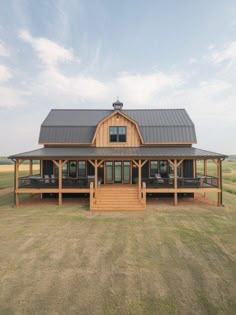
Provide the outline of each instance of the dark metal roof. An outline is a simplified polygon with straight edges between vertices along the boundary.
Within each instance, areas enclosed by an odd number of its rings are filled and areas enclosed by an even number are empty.
[[[90,147],[56,147],[52,148],[46,147],[36,150],[18,154],[13,155],[9,157],[10,159],[21,158],[31,159],[46,158],[63,158],[65,159],[74,158],[123,158],[128,157],[139,158],[143,157],[148,158],[203,158],[225,158],[228,156],[217,153],[190,147],[148,147],[143,146],[139,147],[123,147],[118,148],[100,147]]]
[[[70,127],[62,126],[56,126],[52,127],[48,126],[43,126],[42,125],[39,139],[39,143],[89,143],[91,142],[96,129],[96,127],[94,126],[79,126],[81,127],[73,126],[68,126]]]
[[[140,129],[142,135],[144,140],[144,142],[148,142],[150,143],[154,142],[161,143],[166,143],[173,142],[171,143],[181,142],[183,143],[192,142],[196,143],[196,137],[195,130],[193,126],[163,126],[157,127],[141,126]]]
[[[143,138],[145,142],[171,143],[176,142],[181,142],[196,143],[196,137],[195,128],[193,123],[185,110],[185,109],[150,109],[145,110],[123,110],[122,112],[138,123]],[[87,143],[91,142],[94,132],[98,122],[113,112],[113,110],[51,110],[41,127],[39,143],[67,143]]]

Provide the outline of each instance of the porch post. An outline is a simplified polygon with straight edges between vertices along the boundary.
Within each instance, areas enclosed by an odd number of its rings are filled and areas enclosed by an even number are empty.
[[[196,160],[193,160],[193,176],[195,179],[196,175]]]
[[[19,197],[18,190],[19,182],[18,184],[19,178],[19,168],[20,164],[18,158],[15,162],[15,206],[18,207],[19,205]]]
[[[204,174],[202,175],[207,176],[207,161],[208,160],[204,159]],[[206,193],[204,191],[204,199],[206,197]]]
[[[178,203],[177,186],[177,161],[175,158],[174,163],[174,205],[176,206]]]
[[[39,160],[40,166],[40,176],[43,177],[43,160]]]
[[[33,174],[33,160],[29,160],[29,175],[32,176]]]
[[[95,162],[95,167],[94,165],[95,169],[95,193],[96,195],[97,187],[97,183],[98,177],[97,179],[98,175],[97,177],[98,173],[98,168],[97,170],[98,164],[96,159]]]
[[[61,206],[62,204],[62,160],[59,160],[58,169],[59,181],[59,185],[58,200],[58,205]]]
[[[138,182],[139,194],[139,198],[141,198],[141,169],[142,171],[141,164],[141,160],[139,160],[138,165]]]
[[[222,205],[221,194],[222,189],[221,188],[221,163],[220,159],[217,159],[217,186],[220,191],[220,193],[218,190],[217,195],[217,206],[221,206]]]
[[[222,161],[220,158],[220,187],[221,191],[220,194],[221,206],[223,206],[223,198],[222,183]]]

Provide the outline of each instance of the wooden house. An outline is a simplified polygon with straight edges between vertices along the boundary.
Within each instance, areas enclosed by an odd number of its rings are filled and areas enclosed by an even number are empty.
[[[185,109],[123,109],[123,104],[119,101],[115,101],[112,109],[102,110],[93,109],[87,110],[52,109],[41,126],[39,142],[43,147],[39,149],[10,156],[15,163],[15,205],[19,205],[20,194],[29,193],[39,193],[43,198],[58,197],[58,204],[63,205],[63,198],[70,196],[79,197],[82,193],[89,198],[91,210],[145,210],[147,198],[157,196],[161,198],[167,196],[172,197],[176,206],[179,198],[192,197],[197,193],[217,192],[217,205],[222,205],[222,185],[221,164],[226,156],[218,153],[211,152],[193,147],[196,141],[195,127]],[[21,163],[26,160],[30,160],[29,176],[19,177],[19,170]],[[210,159],[216,166],[216,176],[210,176],[207,172],[207,163]],[[32,164],[34,160],[40,160],[40,171],[38,175],[32,175]],[[200,176],[197,172],[197,162],[202,161],[203,171]]]

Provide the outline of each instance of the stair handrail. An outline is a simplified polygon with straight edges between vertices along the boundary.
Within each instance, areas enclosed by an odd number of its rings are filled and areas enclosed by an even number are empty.
[[[142,186],[141,199],[144,205],[145,204],[146,206],[146,182],[142,182]]]
[[[94,182],[92,182],[94,181],[90,182],[90,209],[92,210],[93,209],[94,201],[94,196],[95,198],[94,193],[95,195],[94,188]]]

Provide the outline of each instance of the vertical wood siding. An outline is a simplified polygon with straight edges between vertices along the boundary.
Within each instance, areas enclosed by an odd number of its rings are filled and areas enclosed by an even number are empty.
[[[96,146],[99,147],[136,147],[140,146],[141,141],[136,127],[135,124],[130,121],[121,115],[117,114],[109,118],[102,123],[97,133],[96,140]],[[122,143],[116,142],[118,143],[111,143],[109,140],[109,127],[111,126],[126,126],[127,130],[126,142]],[[119,115],[119,119],[117,119],[117,115]]]

